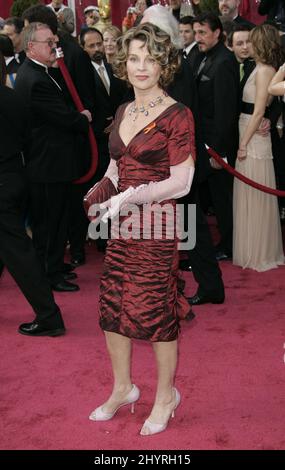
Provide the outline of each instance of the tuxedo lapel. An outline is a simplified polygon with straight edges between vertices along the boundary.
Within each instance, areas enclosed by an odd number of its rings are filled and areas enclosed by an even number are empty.
[[[201,77],[206,75],[207,77],[207,74],[210,69],[212,65],[212,59],[211,57],[207,57],[205,64],[201,70],[200,65],[196,73],[196,77],[197,83],[199,83],[201,79]],[[199,70],[200,67],[200,72]]]
[[[201,75],[207,75],[208,72],[212,66],[213,61],[212,58],[213,57],[208,57],[206,61],[205,65],[201,73]]]
[[[105,62],[105,66],[110,82],[110,97],[113,93],[114,89],[114,76],[112,72],[112,70],[110,64],[106,63]]]
[[[103,93],[107,97],[109,96],[105,87],[96,69],[94,67],[94,73],[96,85],[100,91],[100,93]]]

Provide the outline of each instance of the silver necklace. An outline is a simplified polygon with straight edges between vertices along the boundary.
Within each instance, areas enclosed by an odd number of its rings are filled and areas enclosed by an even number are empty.
[[[133,105],[130,107],[128,115],[131,117],[133,122],[138,118],[140,112],[146,116],[150,115],[149,114],[149,110],[162,103],[167,96],[168,96],[167,93],[163,92],[164,93],[153,100],[152,100],[146,105],[142,105],[138,107],[134,101]]]

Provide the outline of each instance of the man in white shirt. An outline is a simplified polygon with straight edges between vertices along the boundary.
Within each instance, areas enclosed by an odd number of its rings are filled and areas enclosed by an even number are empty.
[[[105,66],[104,59],[104,49],[102,33],[94,28],[90,30],[88,28],[81,36],[81,44],[83,48],[88,54],[91,60],[92,64],[107,92],[109,95],[110,85],[110,79]]]
[[[199,49],[195,40],[194,35],[193,26],[193,22],[194,18],[191,16],[186,16],[180,19],[179,28],[180,37],[181,37],[183,45],[183,57],[192,68],[193,69],[197,56],[200,54]]]
[[[80,112],[71,108],[68,100],[60,85],[49,73],[49,68],[55,65],[57,37],[47,25],[41,23],[33,22],[24,29],[24,46],[27,56],[25,61],[18,71],[15,88],[16,92],[26,100],[25,104],[30,111],[31,137],[25,149],[26,167],[26,173],[29,184],[29,212],[31,216],[31,226],[33,234],[33,243],[45,269],[53,290],[60,292],[73,292],[79,290],[78,285],[67,282],[64,270],[64,256],[66,244],[69,215],[69,206],[72,181],[83,175],[78,160],[78,150],[84,149],[88,139],[89,123],[92,119],[91,114],[87,109]]]
[[[2,32],[8,36],[11,40],[13,44],[14,50],[15,59],[19,64],[23,62],[25,58],[25,54],[23,53],[22,40],[22,32],[24,25],[24,23],[22,19],[16,17],[6,18]]]
[[[62,0],[52,0],[52,2],[46,6],[50,8],[51,8],[56,15],[57,17],[58,25],[61,30],[71,34],[74,32],[75,26],[75,21],[74,14],[71,8],[67,7],[63,4]]]

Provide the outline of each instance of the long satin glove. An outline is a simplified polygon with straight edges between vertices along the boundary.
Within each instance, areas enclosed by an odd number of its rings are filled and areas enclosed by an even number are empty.
[[[118,179],[119,181],[118,170],[117,165],[115,160],[111,158],[110,161],[109,165],[105,174],[104,177],[108,177],[112,182],[115,188],[118,189]]]
[[[148,184],[141,185],[136,188],[130,187],[125,191],[114,196],[104,203],[100,204],[101,209],[107,208],[108,210],[101,219],[104,223],[108,217],[113,218],[118,214],[121,208],[127,204],[141,204],[155,202],[161,202],[168,199],[174,199],[179,198],[189,193],[193,179],[195,168],[192,166],[175,165],[170,168],[170,177],[159,182],[151,182]]]
[[[118,171],[117,166],[115,160],[111,159],[107,170],[103,178],[92,187],[88,192],[84,198],[83,204],[86,212],[91,221],[97,215],[98,209],[98,204],[99,204],[109,199],[117,193],[118,183]]]

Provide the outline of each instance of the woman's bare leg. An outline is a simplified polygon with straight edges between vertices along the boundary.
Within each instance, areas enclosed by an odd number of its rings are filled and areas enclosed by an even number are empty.
[[[177,362],[177,340],[169,342],[162,342],[152,343],[156,358],[158,378],[156,395],[154,404],[150,415],[148,419],[151,423],[162,424],[166,424],[175,406],[175,394],[173,388],[175,374]],[[144,426],[141,432],[143,434],[149,434],[149,430]]]
[[[103,408],[104,412],[111,413],[123,402],[126,396],[132,390],[132,385],[130,373],[131,365],[131,340],[128,338],[119,334],[105,331],[105,335],[107,347],[111,360],[114,379],[113,391],[108,400],[104,403]]]

